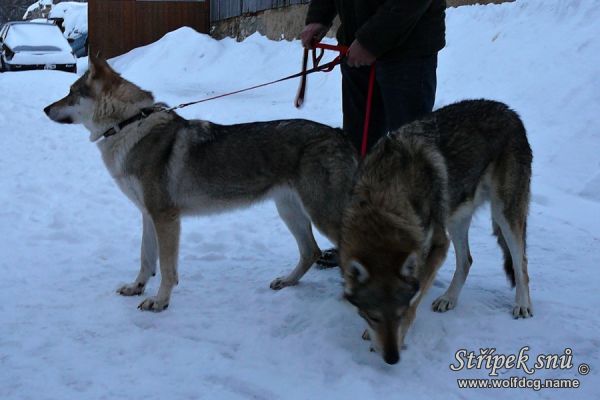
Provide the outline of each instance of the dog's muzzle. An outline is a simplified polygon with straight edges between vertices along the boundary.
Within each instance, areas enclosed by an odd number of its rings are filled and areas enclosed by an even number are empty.
[[[56,118],[56,116],[52,111],[52,105],[48,105],[50,106],[45,107],[43,111],[50,119],[58,123],[65,124],[72,124],[73,122],[72,118],[67,116],[68,117]]]

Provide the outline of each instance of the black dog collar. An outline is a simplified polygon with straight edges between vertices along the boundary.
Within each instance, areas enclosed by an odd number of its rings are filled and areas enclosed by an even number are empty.
[[[149,107],[151,108],[146,108],[142,109],[139,113],[121,122],[115,126],[109,129],[102,134],[103,137],[107,138],[114,135],[118,133],[127,126],[133,123],[141,120],[146,118],[154,113],[158,111],[163,111],[163,108]]]

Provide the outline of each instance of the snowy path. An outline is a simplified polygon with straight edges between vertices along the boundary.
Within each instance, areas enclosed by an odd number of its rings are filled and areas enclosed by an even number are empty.
[[[452,253],[422,305],[399,365],[387,367],[360,337],[364,325],[354,311],[341,300],[341,281],[338,270],[310,271],[299,286],[274,293],[268,287],[270,280],[293,267],[297,254],[295,244],[270,203],[230,214],[184,221],[180,262],[180,281],[168,310],[160,314],[143,313],[135,309],[141,298],[122,298],[114,292],[118,285],[133,279],[138,269],[141,222],[137,211],[116,188],[82,128],[51,124],[40,110],[65,94],[74,76],[48,71],[0,75],[0,175],[0,399],[302,399],[391,398],[448,399],[505,397],[591,399],[600,397],[600,294],[600,161],[596,110],[600,107],[598,69],[598,13],[591,1],[531,1],[527,4],[462,8],[448,12],[448,46],[440,58],[439,106],[466,97],[491,97],[508,102],[521,113],[529,130],[536,162],[528,242],[534,319],[515,321],[509,316],[513,298],[502,271],[500,252],[492,237],[487,209],[474,221],[470,236],[475,263],[456,310],[442,315],[431,312],[428,305],[449,285],[455,263]],[[300,53],[298,43],[274,43],[255,36],[240,45],[232,41],[215,42],[185,30],[116,61],[116,67],[130,79],[155,92],[157,99],[175,103],[238,87],[248,74],[259,82],[295,71]],[[499,353],[514,353],[529,345],[532,355],[563,352],[566,347],[573,348],[575,365],[584,362],[592,366],[589,376],[579,376],[576,370],[537,371],[534,378],[579,378],[582,388],[568,391],[457,390],[456,378],[487,377],[486,371],[450,372],[456,350],[495,347]],[[184,114],[227,123],[286,117],[304,117],[339,125],[339,80],[333,75],[311,78],[307,108],[299,113],[291,105],[295,82],[186,110]],[[501,371],[501,378],[522,374],[518,371]],[[151,294],[159,287],[157,278],[146,289]]]

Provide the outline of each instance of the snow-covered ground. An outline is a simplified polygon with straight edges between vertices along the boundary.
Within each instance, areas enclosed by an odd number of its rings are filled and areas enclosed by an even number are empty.
[[[270,280],[293,267],[297,256],[296,245],[270,204],[219,216],[191,219],[184,222],[180,259],[180,280],[167,311],[156,315],[135,309],[141,299],[119,297],[114,289],[135,277],[139,264],[140,215],[115,186],[82,127],[54,125],[41,113],[44,106],[66,94],[76,76],[60,72],[38,71],[0,75],[0,238],[0,399],[295,399],[402,398],[425,399],[501,398],[600,399],[600,290],[600,137],[597,117],[600,104],[600,8],[595,0],[520,0],[510,4],[466,7],[448,10],[448,46],[440,55],[437,107],[465,98],[484,97],[505,101],[520,113],[527,126],[535,160],[528,243],[534,319],[513,321],[510,314],[513,299],[502,270],[500,253],[492,236],[487,209],[475,220],[470,234],[475,262],[457,309],[442,315],[430,312],[430,303],[448,287],[455,264],[452,253],[423,303],[399,364],[390,368],[360,338],[364,323],[341,299],[341,281],[338,270],[310,271],[299,286],[273,293],[268,287]],[[173,105],[288,75],[298,69],[301,52],[299,42],[272,42],[254,35],[244,42],[218,41],[182,28],[156,43],[112,61],[125,77],[154,92],[157,98]],[[341,122],[339,74],[310,76],[306,108],[299,111],[291,106],[297,83],[290,82],[185,109],[181,114],[223,123],[303,117],[338,126]],[[537,371],[531,378],[578,378],[582,386],[576,390],[458,390],[456,378],[487,377],[486,370],[450,371],[456,350],[494,347],[501,354],[515,353],[529,345],[531,356],[573,349],[573,369]],[[585,377],[576,372],[579,364],[588,363],[592,371]],[[500,377],[523,376],[523,371],[501,370]],[[157,278],[146,289],[151,294],[158,288]]]

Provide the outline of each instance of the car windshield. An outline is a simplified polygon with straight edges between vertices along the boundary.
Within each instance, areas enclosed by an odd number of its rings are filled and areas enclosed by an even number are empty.
[[[5,44],[15,52],[22,51],[72,51],[68,43],[57,26],[48,24],[24,23],[22,24],[15,24],[10,26],[6,35]]]

